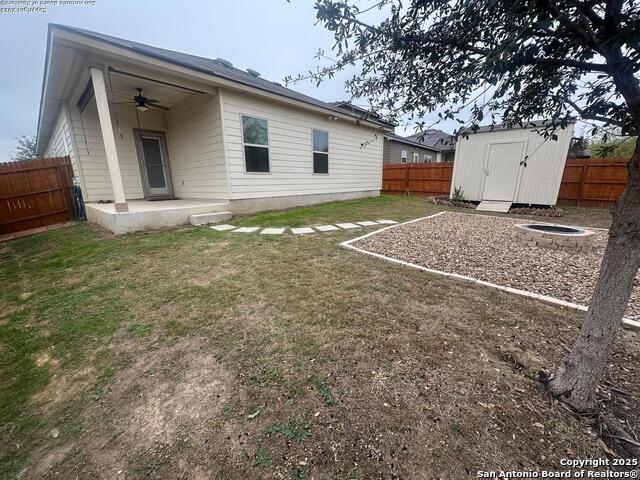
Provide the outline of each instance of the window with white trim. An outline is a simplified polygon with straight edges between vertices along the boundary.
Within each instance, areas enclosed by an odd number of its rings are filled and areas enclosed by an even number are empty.
[[[407,163],[408,154],[407,150],[401,150],[401,163]]]
[[[419,155],[418,153],[414,153],[413,156],[413,163],[418,163],[419,161]]]
[[[424,157],[424,163],[432,163],[433,161],[433,156],[429,154],[424,154],[423,159]]]
[[[314,129],[312,133],[313,137],[313,174],[328,174],[329,172],[328,168],[329,152],[329,136],[328,132]]]
[[[268,125],[267,120],[249,116],[243,115],[242,120],[243,146],[244,151],[245,169],[246,172],[268,173],[270,171],[269,160],[268,133]]]

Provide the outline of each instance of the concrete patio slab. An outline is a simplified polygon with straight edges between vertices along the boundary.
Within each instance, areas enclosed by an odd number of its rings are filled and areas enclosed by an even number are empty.
[[[384,219],[382,220],[378,220],[376,221],[380,224],[396,224],[399,223],[393,220],[388,220]]]
[[[326,232],[340,230],[339,228],[333,225],[321,225],[319,226],[315,226],[314,228],[319,231],[322,232]]]
[[[228,202],[224,200],[203,201],[195,200],[175,200],[148,201],[144,200],[127,200],[128,212],[116,211],[115,203],[86,203],[85,208],[88,221],[96,223],[117,234],[156,229],[189,223],[190,217],[194,215],[209,214],[225,211],[228,206]]]
[[[232,233],[251,233],[255,232],[261,228],[259,227],[240,227],[233,231]]]
[[[219,231],[225,231],[232,230],[236,229],[236,227],[232,225],[228,224],[221,224],[223,225],[218,225],[212,226],[209,228]]]
[[[336,225],[339,227],[343,229],[352,229],[361,228],[361,225],[359,225],[352,223],[337,223]]]
[[[303,227],[299,228],[291,228],[292,233],[297,235],[300,234],[304,234],[315,233],[315,232],[312,228],[308,227]]]
[[[366,226],[373,226],[378,225],[378,222],[372,221],[360,221],[355,223],[359,224],[357,225]]]
[[[283,234],[286,229],[284,228],[275,227],[271,227],[269,228],[265,228],[259,233],[262,235],[279,235]]]

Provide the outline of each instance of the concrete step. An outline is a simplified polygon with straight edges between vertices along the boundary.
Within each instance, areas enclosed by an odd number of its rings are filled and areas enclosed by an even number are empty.
[[[476,208],[476,210],[481,211],[487,211],[503,213],[508,213],[509,210],[513,202],[507,201],[497,201],[483,200]]]
[[[198,214],[194,214],[189,216],[189,220],[192,225],[196,226],[227,221],[232,218],[232,213],[227,211],[217,212]]]

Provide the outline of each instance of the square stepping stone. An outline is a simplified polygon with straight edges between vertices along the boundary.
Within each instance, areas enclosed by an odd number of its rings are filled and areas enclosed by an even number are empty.
[[[350,229],[361,228],[361,226],[353,223],[337,223],[336,225],[341,228],[344,229]]]
[[[223,224],[221,225],[216,225],[209,227],[217,231],[223,231],[232,230],[236,228],[235,226],[228,224]]]
[[[295,234],[302,234],[315,233],[313,229],[309,227],[303,227],[299,228],[291,228],[292,233]]]
[[[334,231],[339,230],[339,228],[333,225],[321,225],[319,226],[315,226],[314,228],[319,231],[322,232]]]
[[[285,229],[286,228],[265,228],[259,233],[262,235],[279,235],[284,233]]]
[[[378,225],[378,223],[374,221],[361,221],[359,222],[355,222],[359,225],[364,226],[371,226]]]
[[[398,222],[391,220],[378,220],[376,221],[380,224],[397,224]]]
[[[232,233],[251,233],[255,232],[261,228],[259,227],[240,227],[233,231]]]

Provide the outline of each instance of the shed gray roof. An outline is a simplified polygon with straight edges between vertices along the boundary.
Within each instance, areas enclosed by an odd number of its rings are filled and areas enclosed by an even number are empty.
[[[57,24],[50,24],[50,28],[55,28],[98,40],[130,51],[148,56],[203,73],[211,75],[252,87],[268,92],[312,105],[325,109],[350,115],[356,118],[362,118],[361,116],[331,104],[300,93],[285,87],[277,82],[273,82],[217,60],[174,51],[156,47],[80,28]],[[388,128],[389,124],[371,117],[366,120]]]
[[[455,149],[455,137],[441,130],[435,129],[430,129],[408,136],[407,139],[424,145],[428,147],[437,149],[441,151],[449,151]]]

